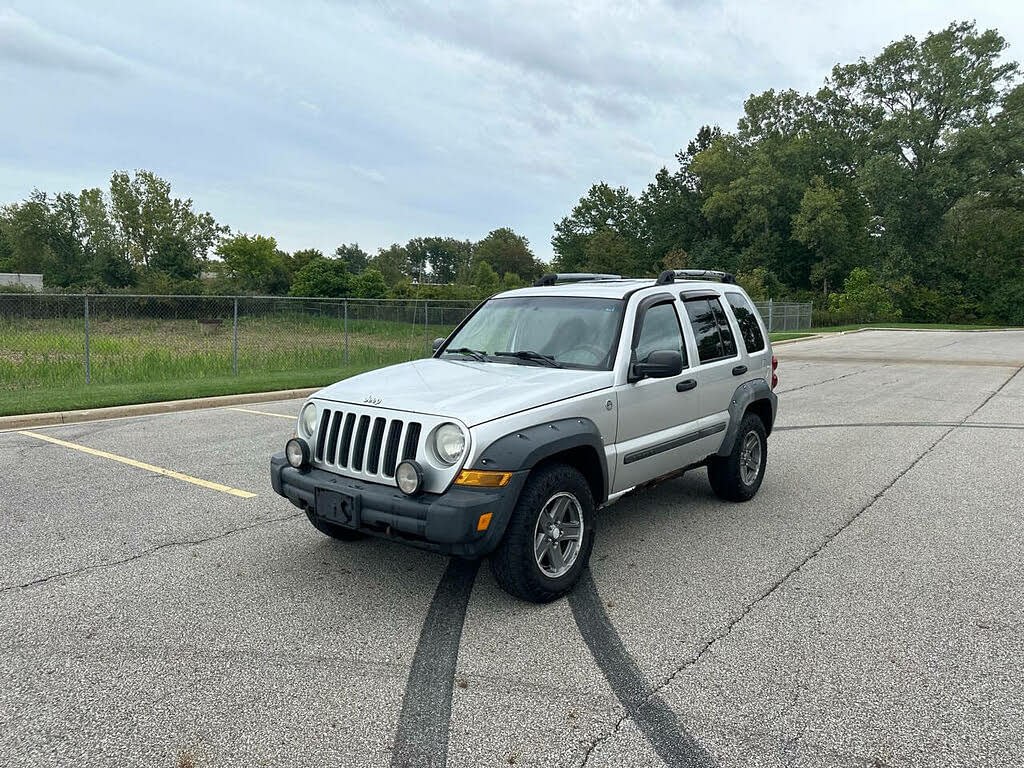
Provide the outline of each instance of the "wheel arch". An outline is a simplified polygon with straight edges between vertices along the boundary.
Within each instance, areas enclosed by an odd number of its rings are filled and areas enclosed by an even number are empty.
[[[590,419],[579,417],[546,422],[512,432],[494,441],[480,453],[472,468],[484,470],[513,471],[531,470],[542,464],[565,463],[578,469],[585,477],[594,497],[595,506],[607,500],[608,471],[603,442],[598,428]]]
[[[722,444],[717,452],[717,456],[727,456],[732,452],[743,419],[748,412],[756,414],[764,423],[766,435],[771,433],[777,410],[777,397],[765,379],[752,379],[741,384],[734,393],[729,405],[729,421]]]

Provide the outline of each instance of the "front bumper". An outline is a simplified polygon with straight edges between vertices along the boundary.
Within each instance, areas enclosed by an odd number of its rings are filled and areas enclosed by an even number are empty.
[[[506,487],[489,489],[453,487],[441,494],[424,493],[414,497],[407,496],[396,488],[347,477],[316,468],[300,470],[288,465],[282,452],[271,456],[270,469],[273,490],[311,515],[318,516],[316,507],[317,489],[342,493],[357,499],[360,512],[358,530],[366,533],[395,539],[411,545],[468,558],[480,557],[492,551],[501,539],[528,472],[516,472]],[[480,515],[492,513],[490,524],[485,531],[477,531]]]

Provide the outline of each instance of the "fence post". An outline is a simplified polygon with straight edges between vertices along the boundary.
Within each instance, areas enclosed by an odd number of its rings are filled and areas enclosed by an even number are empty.
[[[346,297],[344,300],[344,363],[347,367],[349,363],[349,347],[348,324],[348,302]]]
[[[425,299],[425,314],[424,318],[425,338],[426,357],[431,357],[431,344],[429,336],[429,301]]]
[[[769,333],[773,332],[773,302],[772,298],[769,298],[768,329]]]
[[[89,296],[85,294],[84,301],[84,319],[85,341],[85,365],[86,383],[90,385],[91,381],[90,339],[89,309]]]
[[[234,297],[233,316],[233,375],[238,376],[238,296]]]

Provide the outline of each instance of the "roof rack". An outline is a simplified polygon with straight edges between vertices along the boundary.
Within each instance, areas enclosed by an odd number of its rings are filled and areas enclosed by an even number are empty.
[[[558,273],[544,275],[534,283],[534,287],[545,286],[551,286],[561,283],[608,280],[618,280],[623,278],[619,275],[595,273]]]
[[[666,270],[661,273],[657,279],[656,284],[661,285],[669,284],[675,282],[676,278],[693,279],[717,279],[724,283],[736,283],[734,275],[723,271],[690,269],[681,269],[677,270]]]

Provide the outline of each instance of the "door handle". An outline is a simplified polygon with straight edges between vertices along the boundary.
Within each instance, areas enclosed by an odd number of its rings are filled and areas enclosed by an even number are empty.
[[[748,369],[746,365],[739,365],[732,368],[732,373],[735,377],[746,373]]]
[[[697,385],[697,381],[694,379],[688,379],[681,381],[676,384],[676,391],[681,392],[688,391],[694,389]]]

